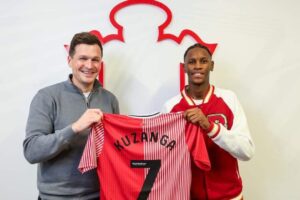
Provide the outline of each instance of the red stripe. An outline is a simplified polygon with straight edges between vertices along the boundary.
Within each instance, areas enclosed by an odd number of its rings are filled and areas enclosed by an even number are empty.
[[[104,73],[105,67],[104,69],[104,64],[105,63],[101,62],[101,68],[98,75],[98,79],[99,81],[102,85],[104,88]]]
[[[179,69],[180,67],[179,71],[180,83],[180,90],[178,91],[182,91],[184,88],[186,84],[185,81],[185,77],[184,64],[182,63],[180,63]]]

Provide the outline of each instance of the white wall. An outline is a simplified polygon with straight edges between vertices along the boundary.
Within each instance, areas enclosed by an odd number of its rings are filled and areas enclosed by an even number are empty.
[[[300,113],[299,99],[300,73],[300,38],[300,3],[296,0],[255,0],[249,1],[227,0],[199,0],[169,1],[160,1],[170,8],[173,14],[173,20],[167,31],[176,35],[186,28],[195,31],[206,43],[219,43],[214,55],[215,69],[211,76],[214,84],[220,87],[231,89],[237,93],[248,117],[250,127],[256,146],[256,155],[251,161],[240,163],[244,186],[245,199],[265,200],[300,199],[300,195],[298,183],[300,179],[298,171],[300,164],[298,113]],[[109,13],[114,6],[122,1],[113,0],[67,1],[39,1],[31,0],[19,1],[13,0],[7,1],[1,0],[0,13],[0,95],[1,124],[0,129],[0,199],[19,199],[28,200],[35,199],[37,195],[36,182],[36,165],[29,165],[23,157],[22,144],[25,134],[25,126],[30,102],[34,94],[42,87],[65,80],[70,71],[66,62],[66,53],[63,45],[69,43],[74,33],[96,29],[104,35],[115,33],[114,27],[110,24]],[[178,63],[182,61],[182,56],[185,48],[194,42],[188,37],[180,46],[173,41],[156,42],[157,32],[156,27],[164,21],[166,15],[160,10],[152,6],[138,5],[118,12],[117,21],[125,27],[124,33],[126,44],[114,41],[104,45],[104,60],[106,64],[106,87],[117,95],[121,104],[121,112],[125,114],[149,114],[160,110],[161,103],[178,92]]]

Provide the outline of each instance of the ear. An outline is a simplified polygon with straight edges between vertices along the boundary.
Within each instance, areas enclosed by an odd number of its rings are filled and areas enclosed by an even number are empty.
[[[214,67],[214,61],[211,61],[211,64],[210,71],[213,71]]]
[[[70,55],[68,55],[67,60],[69,67],[70,65],[71,59],[72,59]]]
[[[187,73],[186,66],[185,62],[181,64],[183,65],[182,66],[185,73]]]

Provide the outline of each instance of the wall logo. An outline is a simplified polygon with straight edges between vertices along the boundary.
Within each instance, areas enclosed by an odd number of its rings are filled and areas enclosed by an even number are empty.
[[[216,42],[212,44],[206,43],[193,31],[189,29],[185,29],[181,31],[179,35],[177,36],[171,33],[168,33],[164,30],[168,27],[172,20],[172,13],[170,9],[164,4],[158,1],[152,0],[127,0],[116,5],[111,11],[109,17],[111,23],[116,29],[116,33],[110,34],[103,36],[100,31],[96,30],[91,30],[90,33],[96,35],[102,43],[104,45],[111,41],[116,41],[125,42],[123,34],[123,26],[119,24],[116,20],[116,14],[121,10],[131,6],[144,4],[143,5],[153,6],[164,11],[166,14],[166,20],[162,24],[158,26],[158,30],[157,43],[165,40],[171,40],[180,45],[184,38],[188,36],[192,38],[196,42],[194,43],[199,43],[208,47],[212,54],[213,54],[217,46]],[[180,90],[184,89],[185,83],[185,74],[183,68],[183,63],[180,63],[180,72],[179,76],[180,80]],[[102,64],[102,68],[99,74],[99,81],[104,85],[104,73],[105,67],[103,62]],[[65,45],[65,47],[68,51],[68,45]]]

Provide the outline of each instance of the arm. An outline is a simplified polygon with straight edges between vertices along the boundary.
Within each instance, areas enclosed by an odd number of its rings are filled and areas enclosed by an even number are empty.
[[[222,124],[214,124],[211,130],[208,134],[212,139],[215,143],[228,152],[234,157],[240,160],[246,161],[251,159],[254,155],[255,147],[251,137],[247,122],[247,120],[243,110],[240,104],[235,97],[235,106],[233,109],[234,118],[232,128],[228,131]]]
[[[68,144],[74,135],[74,133],[70,125],[61,130],[54,131],[54,123],[56,108],[55,110],[56,105],[55,101],[48,95],[42,91],[39,91],[37,95],[33,99],[30,106],[29,114],[27,122],[26,131],[26,137],[23,143],[23,147],[25,158],[31,163],[36,163],[48,160],[54,157],[59,154],[63,150],[68,148]]]
[[[80,132],[88,127],[93,123],[98,120],[99,121],[102,116],[102,112],[99,109],[96,113],[88,110],[74,123],[69,125],[64,128],[60,130],[55,130],[54,123],[56,116],[56,110],[57,102],[49,95],[42,91],[40,91],[34,98],[31,104],[26,128],[26,137],[23,143],[23,147],[25,158],[31,163],[37,163],[49,160],[57,156],[63,151],[68,149],[72,140],[76,135],[76,133],[80,133]]]
[[[234,106],[232,110],[234,115],[234,119],[233,124],[231,130],[227,130],[222,124],[217,124],[210,122],[207,118],[199,108],[195,108],[189,109],[185,111],[185,116],[187,120],[193,123],[199,124],[201,127],[215,143],[223,149],[228,152],[234,157],[240,160],[248,160],[252,158],[254,154],[254,150],[255,148],[252,140],[250,134],[248,127],[246,118],[242,108],[236,97],[234,95]]]
[[[120,113],[119,108],[119,103],[116,97],[114,97],[113,100],[112,104],[113,108],[113,113],[115,114],[119,114]]]

